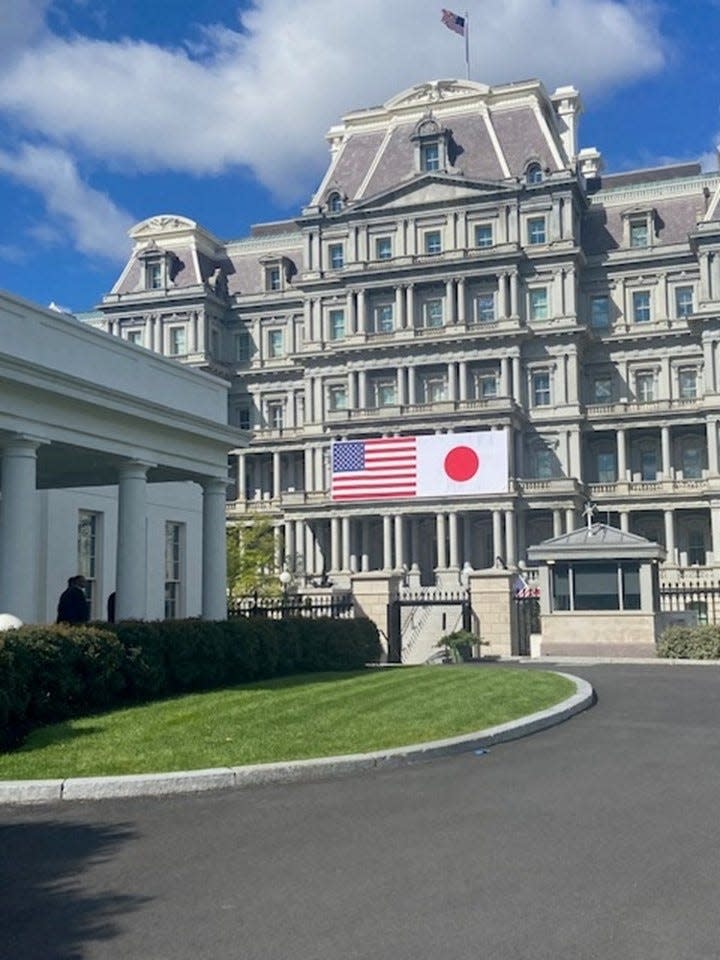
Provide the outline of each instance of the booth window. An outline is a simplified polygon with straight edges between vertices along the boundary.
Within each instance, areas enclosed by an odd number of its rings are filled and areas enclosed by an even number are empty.
[[[552,576],[553,586],[553,607],[554,611],[627,610],[640,610],[640,564],[634,561],[579,561],[574,563],[559,563],[553,566]]]

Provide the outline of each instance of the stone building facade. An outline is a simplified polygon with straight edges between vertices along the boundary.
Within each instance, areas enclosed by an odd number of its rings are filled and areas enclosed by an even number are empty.
[[[606,176],[598,149],[578,147],[579,94],[570,86],[549,95],[537,80],[490,88],[472,81],[452,80],[420,84],[379,106],[347,114],[329,133],[330,165],[316,193],[295,220],[258,225],[246,238],[224,243],[182,216],[154,216],[133,229],[134,251],[117,284],[87,320],[137,343],[230,380],[229,421],[250,444],[233,455],[227,516],[236,521],[264,515],[277,527],[278,559],[311,578],[327,574],[337,586],[348,583],[352,572],[410,569],[421,584],[457,582],[463,568],[521,563],[529,546],[572,530],[588,499],[596,505],[598,519],[666,546],[665,578],[684,567],[720,567],[720,475],[717,444],[720,406],[720,176],[692,163]],[[508,488],[503,493],[448,499],[336,503],[330,499],[329,450],[331,439],[474,431],[505,430],[510,452]]]

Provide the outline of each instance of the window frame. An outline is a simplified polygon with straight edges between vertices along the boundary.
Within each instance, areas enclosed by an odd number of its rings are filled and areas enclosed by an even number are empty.
[[[552,371],[548,368],[538,368],[530,371],[530,385],[531,389],[530,393],[533,408],[552,406]],[[541,378],[545,378],[545,386],[541,386]]]
[[[426,229],[423,234],[423,247],[424,255],[429,256],[436,256],[442,254],[443,250],[442,233],[442,229]]]
[[[651,291],[648,289],[631,290],[632,315],[633,323],[648,323],[652,322],[652,304]]]
[[[177,521],[165,520],[165,545],[164,568],[165,577],[164,604],[164,620],[182,619],[184,611],[184,575],[184,556],[185,524]]]
[[[345,244],[341,241],[333,241],[328,243],[328,265],[331,270],[338,270],[344,268],[345,264]]]
[[[282,359],[286,356],[284,330],[281,328],[272,328],[267,330],[267,358],[270,360]]]
[[[677,285],[674,290],[675,317],[679,319],[686,319],[694,313],[694,288],[690,285]],[[685,295],[689,295],[689,299],[684,301],[680,299]]]
[[[545,215],[529,216],[527,220],[526,226],[527,246],[539,246],[547,244],[547,219]]]
[[[479,249],[487,249],[494,246],[494,228],[492,222],[482,222],[474,225],[474,246]],[[480,231],[488,231],[489,237],[487,234],[481,242]]]
[[[386,261],[393,258],[393,243],[392,236],[386,235],[375,237],[374,245],[375,249],[375,259],[379,261]]]
[[[609,329],[610,325],[610,309],[611,299],[608,294],[598,294],[590,296],[590,328],[596,330]],[[599,312],[597,308],[604,303],[604,309]]]
[[[494,323],[497,319],[497,312],[496,293],[493,291],[480,291],[473,296],[473,315],[475,323],[480,324]],[[484,306],[481,301],[485,301]]]
[[[547,286],[537,287],[528,289],[528,318],[532,321],[539,321],[549,319],[550,312],[549,307],[549,291]]]

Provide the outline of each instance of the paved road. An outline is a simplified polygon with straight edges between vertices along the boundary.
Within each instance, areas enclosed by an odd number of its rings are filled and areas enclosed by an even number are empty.
[[[476,960],[716,960],[720,955],[720,668],[598,665],[567,668],[593,683],[600,698],[595,708],[559,727],[477,756],[473,754],[329,782],[180,797],[0,809],[1,958],[11,960],[226,960]]]

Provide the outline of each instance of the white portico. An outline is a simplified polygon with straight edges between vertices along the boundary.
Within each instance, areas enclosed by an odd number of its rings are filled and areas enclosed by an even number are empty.
[[[116,592],[116,618],[155,618],[162,615],[163,557],[156,541],[166,534],[158,519],[177,518],[186,548],[182,561],[186,594],[194,599],[182,607],[182,612],[219,620],[225,617],[225,495],[228,449],[238,447],[238,431],[227,428],[227,386],[223,380],[192,370],[86,326],[66,315],[43,309],[6,293],[0,295],[0,609],[30,622],[49,620],[57,594],[67,577],[77,571],[78,527],[57,511],[76,509],[83,491],[88,500],[112,502],[103,531],[103,551],[113,551],[102,593]],[[103,605],[98,602],[93,616],[102,616]]]

